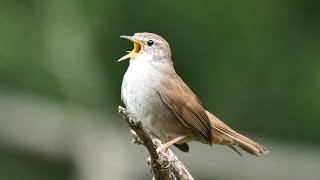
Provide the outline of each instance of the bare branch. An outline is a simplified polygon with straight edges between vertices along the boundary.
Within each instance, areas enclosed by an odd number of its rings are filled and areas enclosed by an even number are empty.
[[[134,138],[133,142],[139,144],[143,144],[148,150],[151,157],[148,159],[148,163],[154,176],[153,179],[158,180],[170,180],[174,179],[189,180],[193,180],[193,178],[185,167],[182,163],[169,148],[167,154],[157,153],[156,149],[161,145],[161,141],[152,137],[146,128],[142,125],[141,121],[132,115],[123,107],[119,106],[118,108],[119,112],[123,117],[125,121],[129,126],[132,130],[131,133],[133,134]],[[173,158],[166,158],[171,157]]]

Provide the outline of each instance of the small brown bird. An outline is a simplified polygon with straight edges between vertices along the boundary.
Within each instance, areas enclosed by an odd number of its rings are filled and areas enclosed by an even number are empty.
[[[136,33],[132,36],[119,36],[125,38],[133,42],[135,48],[117,61],[121,61],[130,58],[130,64],[124,76],[121,89],[121,93],[122,99],[129,111],[139,118],[147,129],[165,143],[156,150],[163,153],[169,146],[174,145],[181,150],[185,152],[189,151],[188,141],[196,141],[207,144],[220,144],[228,147],[240,155],[240,152],[233,146],[238,146],[250,154],[257,156],[267,154],[268,150],[262,146],[248,138],[236,132],[212,114],[203,108],[200,101],[183,80],[179,77],[175,71],[171,57],[171,52],[169,44],[161,36],[151,33]]]

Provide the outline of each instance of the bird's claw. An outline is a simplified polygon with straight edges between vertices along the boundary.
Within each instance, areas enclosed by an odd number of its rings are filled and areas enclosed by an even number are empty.
[[[159,146],[161,147],[158,147],[156,151],[160,158],[160,161],[162,161],[161,164],[163,164],[163,162],[168,162],[168,166],[167,164],[164,168],[163,166],[163,169],[168,169],[172,163],[173,159],[170,155],[165,152],[167,152],[167,148],[165,147]]]

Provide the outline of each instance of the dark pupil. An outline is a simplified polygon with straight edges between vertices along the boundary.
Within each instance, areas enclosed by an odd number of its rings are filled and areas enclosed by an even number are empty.
[[[151,40],[148,40],[147,45],[149,46],[151,46],[155,43]]]

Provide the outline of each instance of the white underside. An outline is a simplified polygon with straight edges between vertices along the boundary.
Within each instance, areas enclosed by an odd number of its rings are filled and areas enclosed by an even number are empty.
[[[122,99],[126,106],[128,110],[141,120],[146,127],[155,135],[159,137],[162,141],[167,141],[180,135],[175,134],[171,134],[174,130],[167,129],[172,127],[177,128],[182,125],[179,121],[174,127],[172,124],[176,118],[173,114],[164,103],[161,98],[159,94],[159,85],[162,78],[162,74],[160,73],[151,65],[150,60],[151,57],[146,54],[141,54],[140,56],[130,60],[130,64],[124,76],[122,84],[121,93]],[[165,129],[164,127],[169,127]]]

